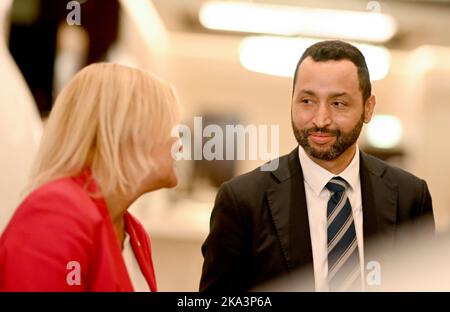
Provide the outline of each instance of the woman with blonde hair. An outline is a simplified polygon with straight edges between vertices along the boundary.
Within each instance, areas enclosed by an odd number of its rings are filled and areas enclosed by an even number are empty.
[[[126,209],[144,193],[167,187],[173,187],[178,183],[173,164],[172,150],[177,138],[171,136],[171,130],[178,120],[178,105],[172,89],[168,84],[145,72],[114,64],[101,63],[91,65],[81,70],[63,90],[57,99],[48,121],[40,147],[31,181],[31,192],[18,208],[0,240],[0,291],[157,291],[151,255],[150,241],[143,227]]]

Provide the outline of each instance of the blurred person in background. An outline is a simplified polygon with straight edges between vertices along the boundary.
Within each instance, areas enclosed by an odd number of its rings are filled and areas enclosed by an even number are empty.
[[[200,291],[248,291],[263,282],[301,267],[314,275],[295,282],[300,283],[313,281],[317,291],[339,291],[365,289],[365,263],[374,259],[365,259],[364,244],[369,237],[382,232],[394,235],[398,225],[406,221],[415,220],[424,215],[432,215],[432,201],[426,182],[401,169],[394,167],[359,150],[357,143],[363,124],[370,122],[375,106],[375,98],[371,91],[369,72],[363,55],[356,47],[341,41],[323,41],[308,47],[300,58],[294,75],[291,114],[293,131],[299,145],[291,153],[280,158],[278,168],[272,171],[255,170],[224,183],[218,191],[210,222],[210,233],[202,247],[204,260]]]
[[[71,73],[70,77],[83,67],[93,63],[106,61],[108,51],[118,39],[120,6],[118,0],[98,1],[78,1],[74,2],[68,1],[42,0],[14,0],[11,11],[11,22],[9,36],[9,48],[11,53],[22,73],[33,95],[39,111],[42,117],[47,117],[52,107],[54,96],[61,90],[56,88],[60,82],[59,71]],[[70,63],[61,62],[61,47],[65,42],[73,40],[63,32],[68,26],[74,33],[78,33],[87,42],[76,42],[79,48],[86,46],[86,49],[74,49],[73,53],[78,53],[77,60]],[[80,24],[74,27],[69,25],[67,19],[72,10],[69,2],[80,6]],[[72,66],[76,68],[72,72]],[[64,84],[69,81],[65,79]]]
[[[40,138],[42,134],[42,123],[34,100],[25,80],[6,46],[6,38],[7,18],[12,2],[11,0],[1,0],[0,5],[0,118],[0,171],[2,175],[0,179],[0,234],[2,233],[6,225],[23,198],[23,189],[25,188],[34,157],[37,151]]]
[[[0,291],[157,291],[149,238],[144,228],[126,209],[144,193],[175,186],[178,180],[173,167],[172,146],[177,139],[171,136],[172,127],[178,122],[178,105],[171,86],[156,77],[142,71],[114,64],[98,63],[89,66],[80,71],[61,92],[50,115],[40,147],[31,181],[31,192],[18,208],[0,239]]]

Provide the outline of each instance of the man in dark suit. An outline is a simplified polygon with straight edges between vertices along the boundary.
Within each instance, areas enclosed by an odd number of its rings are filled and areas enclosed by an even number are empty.
[[[292,127],[299,146],[289,154],[279,158],[278,168],[270,172],[257,169],[223,184],[218,192],[211,218],[210,233],[202,247],[204,262],[200,286],[201,291],[244,291],[272,278],[302,267],[310,268],[314,275],[315,289],[321,291],[333,290],[364,289],[366,263],[371,260],[364,253],[364,244],[371,235],[384,232],[394,237],[397,226],[404,221],[414,220],[424,215],[432,215],[431,197],[425,181],[360,151],[356,143],[363,125],[371,120],[375,104],[375,98],[372,94],[368,69],[363,55],[356,47],[341,41],[323,41],[310,46],[300,58],[294,77],[292,103]]]

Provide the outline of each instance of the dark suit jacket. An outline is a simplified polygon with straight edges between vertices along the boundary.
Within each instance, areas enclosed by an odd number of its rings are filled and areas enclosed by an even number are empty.
[[[269,279],[294,270],[299,267],[310,267],[312,273],[312,252],[303,175],[298,155],[298,147],[290,153],[280,158],[278,167],[274,172],[262,171],[258,168],[223,184],[218,192],[210,223],[210,233],[202,247],[204,259],[203,269],[200,285],[200,291],[245,291]],[[360,174],[363,211],[363,226],[364,240],[374,234],[384,231],[394,233],[398,225],[404,221],[413,220],[420,216],[432,213],[431,197],[426,182],[401,169],[393,167],[380,160],[361,152],[360,157]]]

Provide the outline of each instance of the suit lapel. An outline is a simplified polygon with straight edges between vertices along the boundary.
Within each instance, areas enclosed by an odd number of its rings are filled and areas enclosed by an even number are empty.
[[[287,156],[280,161],[278,169],[273,172],[273,174],[277,180],[273,184],[266,192],[269,208],[283,252],[288,271],[292,271],[295,267],[306,265],[310,265],[312,270],[312,252],[310,235],[309,222],[307,211],[305,191],[303,181],[303,176],[298,156],[298,147]]]
[[[375,160],[361,151],[360,162],[361,192],[363,209],[363,231],[365,240],[378,232],[394,227],[397,222],[397,209],[398,187],[395,183],[391,182],[388,178],[383,176],[385,169],[384,165],[380,162]]]

